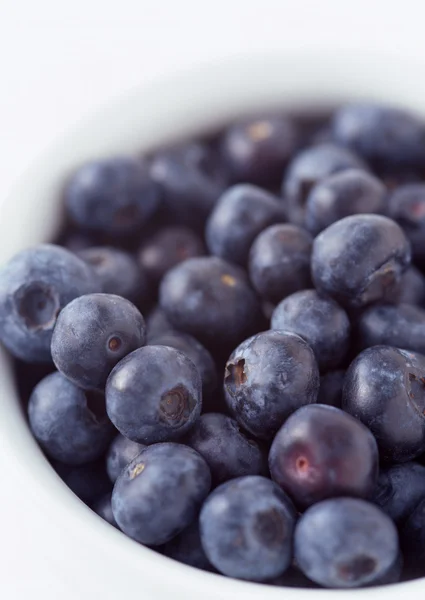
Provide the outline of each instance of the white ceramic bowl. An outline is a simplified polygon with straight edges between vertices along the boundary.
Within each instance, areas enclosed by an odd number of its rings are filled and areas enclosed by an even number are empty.
[[[337,102],[344,99],[368,98],[398,103],[424,113],[425,83],[423,66],[401,61],[387,60],[385,56],[363,57],[353,54],[304,54],[299,53],[278,57],[263,56],[235,59],[201,68],[136,91],[98,114],[62,140],[24,175],[2,207],[0,230],[0,263],[22,248],[50,239],[60,216],[59,196],[63,180],[71,170],[87,159],[124,152],[138,152],[221,123],[234,116],[272,106],[317,105]],[[228,579],[181,565],[135,543],[97,517],[70,492],[49,466],[30,433],[15,390],[8,358],[3,352],[0,357],[0,444],[4,461],[17,483],[12,486],[15,494],[25,494],[27,510],[31,511],[32,530],[26,532],[27,536],[38,536],[40,552],[44,554],[52,580],[46,583],[46,591],[59,578],[76,599],[122,600],[138,598],[145,600],[233,600],[238,596],[247,600],[271,600],[281,598],[304,600],[331,594],[346,598],[366,596],[370,599],[395,600],[404,593],[414,600],[425,593],[425,579],[394,586],[355,591],[344,591],[285,589]],[[21,564],[22,575],[25,576],[25,564]]]

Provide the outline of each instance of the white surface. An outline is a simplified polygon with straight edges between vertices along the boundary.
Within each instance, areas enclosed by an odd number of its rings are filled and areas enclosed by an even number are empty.
[[[70,2],[38,0],[0,0],[0,231],[1,235],[0,254],[4,256],[21,235],[20,243],[42,217],[28,211],[24,227],[10,228],[8,216],[13,214],[13,206],[5,205],[5,199],[12,182],[55,138],[98,106],[140,83],[154,80],[192,65],[236,55],[281,50],[304,51],[316,56],[322,48],[331,48],[330,57],[338,58],[333,79],[344,89],[357,80],[373,88],[375,80],[412,100],[418,106],[425,105],[424,72],[415,66],[400,67],[398,56],[423,56],[423,10],[421,0],[400,2],[358,1],[349,4],[341,1],[217,0],[207,5],[195,0],[92,2],[77,0]],[[78,533],[65,522],[62,536],[45,534],[51,521],[41,508],[48,501],[42,494],[33,496],[27,486],[34,485],[30,453],[22,465],[15,465],[0,431],[0,519],[0,598],[5,600],[38,599],[87,600],[96,596],[96,591],[79,578],[78,560],[96,562],[96,545],[78,548]],[[125,581],[124,588],[137,590],[139,596],[149,600],[141,568],[140,575],[134,570],[132,580]],[[391,56],[368,78],[363,67],[377,51]],[[311,89],[321,84],[319,65],[305,72]],[[292,80],[299,67],[296,61],[287,65],[288,79]],[[125,565],[106,563],[105,578]],[[105,560],[111,559],[107,549],[114,533],[109,531],[105,540]],[[171,92],[167,97],[172,115],[176,100]],[[245,66],[241,85],[250,77]],[[3,409],[1,428],[8,427]],[[107,140],[109,123],[105,123],[103,133]],[[253,66],[252,78],[258,77],[258,67]],[[30,195],[31,181],[22,188]],[[174,582],[170,582],[170,593],[175,597]],[[73,543],[74,557],[66,551]],[[5,408],[4,386],[0,403]],[[24,460],[18,453],[14,459],[18,463]],[[52,517],[52,527],[61,528]],[[101,522],[93,537],[100,535]],[[158,576],[164,580],[168,573],[161,572]],[[128,547],[120,556],[134,551]],[[275,76],[286,78],[284,70]],[[30,200],[24,197],[22,207]]]

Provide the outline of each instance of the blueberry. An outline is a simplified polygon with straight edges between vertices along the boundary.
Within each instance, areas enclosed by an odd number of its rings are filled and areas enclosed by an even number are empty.
[[[320,180],[309,193],[306,205],[305,222],[307,228],[312,234],[316,235],[333,223],[349,215],[371,213],[384,213],[386,209],[386,188],[378,178],[361,169],[347,169]]]
[[[146,346],[131,353],[114,368],[108,379],[106,387],[106,406],[109,417],[120,432],[126,437],[136,442],[147,444],[178,439],[194,425],[201,411],[201,381],[199,373],[192,361],[176,349],[164,346]]]
[[[222,172],[212,149],[201,143],[190,143],[174,147],[157,153],[153,158],[150,169],[151,177],[159,185],[166,215],[171,222],[197,228],[202,228],[208,216],[225,186]]]
[[[390,518],[372,504],[363,500],[351,498],[336,498],[323,501],[309,508],[299,520],[295,530],[294,548],[297,565],[307,577],[325,587],[334,588],[354,588],[376,583],[389,571],[398,560],[399,547],[397,530]]]
[[[321,376],[319,393],[317,402],[321,404],[325,404],[341,408],[343,383],[345,376],[345,370],[336,370],[334,371],[330,371]]]
[[[145,242],[140,249],[138,256],[139,262],[143,270],[149,277],[152,282],[157,285],[165,274],[169,270],[184,260],[205,254],[205,249],[202,239],[190,229],[184,227],[170,226],[162,229]]]
[[[257,442],[247,437],[240,429],[236,421],[230,417],[219,413],[208,413],[202,415],[186,439],[186,443],[204,457],[211,470],[212,480],[214,486],[237,477],[251,475],[261,475],[267,473],[267,464],[264,452]]]
[[[113,484],[123,470],[145,447],[143,444],[139,444],[128,439],[119,433],[110,445],[106,455],[106,469],[110,479]]]
[[[211,478],[209,469],[203,458],[194,450],[183,445],[173,443],[153,444],[147,448],[126,467],[115,484],[112,497],[112,507],[114,516],[121,530],[129,536],[141,543],[154,546],[164,544],[179,534],[195,520],[203,502],[210,490]]]
[[[425,451],[425,356],[388,346],[374,346],[363,351],[350,365],[344,382],[342,408],[368,426],[376,438],[383,459],[395,462],[405,462],[418,456]]]
[[[210,571],[214,571],[214,569],[206,556],[201,543],[199,527],[198,521],[196,520],[179,534],[166,544],[162,548],[163,553],[170,558],[199,569]]]
[[[254,292],[249,285],[246,275],[241,269],[217,257],[201,257],[188,260],[173,268],[164,278],[160,287],[160,305],[173,326],[194,336],[208,347],[223,346],[231,349],[256,329],[260,315],[260,304]]]
[[[83,261],[63,248],[53,245],[45,244],[17,253],[0,271],[0,338],[2,342],[13,355],[29,362],[51,362],[50,344],[53,330],[59,311],[72,300],[80,295],[98,291],[99,285],[93,272]]]
[[[67,305],[60,313],[53,333],[51,349],[53,360],[58,370],[77,385],[86,389],[103,389],[110,371],[122,358],[145,343],[145,325],[142,315],[132,303],[121,297],[110,294],[89,294],[76,299]]]
[[[296,516],[293,506],[286,494],[273,482],[261,476],[246,476],[227,482],[218,487],[206,500],[200,513],[200,528],[202,545],[209,560],[219,571],[227,576],[254,581],[263,581],[279,576],[289,567],[292,557],[292,539]]]
[[[425,572],[425,499],[423,496],[421,500],[408,518],[401,532],[401,541],[407,568],[409,575],[415,577],[423,577]]]
[[[366,168],[362,160],[346,148],[330,143],[321,143],[303,150],[292,159],[286,171],[282,187],[282,194],[286,204],[287,216],[292,223],[303,226],[305,219],[305,207],[310,190],[321,180],[333,174],[348,169],[361,169]]]
[[[345,218],[333,224],[318,235],[314,241],[312,256],[312,274],[314,283],[319,292],[327,293],[346,307],[360,307],[391,296],[410,262],[410,245],[402,230],[394,221],[379,215],[353,215]]]
[[[156,337],[162,336],[163,334],[167,334],[173,331],[173,327],[167,318],[164,311],[157,305],[148,315],[146,319],[146,333],[148,342]]]
[[[88,506],[92,507],[106,495],[111,494],[112,486],[110,481],[106,473],[103,459],[78,466],[70,466],[56,461],[53,465],[58,475],[77,497]]]
[[[279,116],[266,116],[244,120],[234,124],[225,131],[221,144],[221,149],[224,163],[230,172],[233,181],[249,182],[270,187],[279,183],[285,166],[296,146],[298,136],[294,123],[287,118]]]
[[[95,502],[92,507],[95,512],[103,519],[111,525],[117,528],[119,527],[116,522],[112,511],[111,498],[111,493],[108,493]]]
[[[425,262],[425,184],[421,183],[409,184],[398,187],[389,198],[388,215],[400,224],[412,244],[412,249],[413,259],[423,265]]]
[[[185,333],[174,331],[170,331],[152,338],[149,343],[152,345],[160,345],[172,347],[180,351],[188,357],[194,364],[198,370],[202,381],[202,395],[203,399],[212,397],[215,394],[217,386],[217,373],[214,361],[209,351],[192,336]]]
[[[93,397],[87,397],[84,392],[57,372],[47,376],[35,387],[30,399],[28,407],[28,412],[31,431],[49,457],[71,465],[80,465],[99,458],[105,451],[113,435],[113,427],[104,413],[103,407],[104,403],[103,398]]]
[[[311,286],[310,263],[312,244],[312,238],[308,232],[303,229],[291,224],[278,224],[265,229],[255,240],[251,248],[249,258],[249,275],[254,287],[264,300],[274,303],[278,302],[288,295]]]
[[[390,345],[421,353],[425,353],[425,310],[410,304],[401,304],[397,305],[377,305],[369,308],[360,316],[357,326],[358,340],[361,348],[365,348],[377,345]]]
[[[145,274],[139,267],[136,260],[131,254],[115,248],[109,247],[91,247],[78,252],[78,256],[85,262],[92,267],[100,282],[102,292],[121,296],[137,304],[141,303],[145,304],[149,297],[149,283]]]
[[[272,478],[289,494],[297,506],[303,508],[330,497],[345,496],[368,497],[375,487],[377,481],[379,457],[377,444],[372,434],[365,426],[350,415],[337,408],[325,405],[313,404],[299,409],[289,417],[274,438],[269,455],[269,465]]]
[[[205,235],[208,248],[211,254],[243,266],[247,264],[250,248],[257,235],[267,227],[284,220],[284,216],[282,203],[273,195],[258,187],[248,184],[238,184],[225,191],[218,201],[207,222]]]
[[[410,266],[401,278],[399,285],[393,296],[388,300],[397,303],[406,303],[421,306],[425,305],[425,277],[418,269],[413,266]]]
[[[152,181],[147,168],[143,163],[131,158],[119,157],[86,164],[76,171],[67,183],[65,191],[65,203],[68,214],[75,223],[83,229],[102,232],[114,235],[125,235],[135,232],[144,225],[157,209],[160,201],[157,185]]]
[[[422,166],[425,159],[425,135],[423,123],[413,115],[405,111],[391,107],[368,103],[358,103],[344,106],[335,113],[332,123],[333,137],[339,142],[349,147],[379,168],[389,168]]]
[[[314,352],[320,370],[328,370],[339,366],[344,359],[348,351],[350,342],[350,323],[347,315],[343,309],[332,299],[320,296],[315,290],[305,290],[294,293],[280,302],[273,313],[270,327],[274,330],[283,330],[290,331],[299,335],[306,340]]]
[[[414,462],[408,462],[401,464],[396,464],[381,470],[373,499],[391,518],[397,525],[402,525],[415,508],[421,499],[425,497],[425,467],[418,463]]]
[[[225,396],[228,406],[240,425],[256,437],[263,439],[271,439],[288,416],[298,408],[316,401],[319,387],[319,373],[312,349],[301,337],[290,332],[278,331],[267,331],[251,337],[234,350],[226,365],[224,383]]]

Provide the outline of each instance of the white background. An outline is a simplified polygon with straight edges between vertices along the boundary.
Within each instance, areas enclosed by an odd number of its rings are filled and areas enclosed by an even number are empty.
[[[355,47],[362,56],[378,47],[390,55],[425,55],[423,0],[386,1],[374,0],[309,0],[212,0],[148,0],[109,2],[105,0],[0,0],[0,208],[13,181],[27,165],[63,131],[113,97],[136,85],[197,64],[255,50],[271,50],[279,48],[328,46],[338,52]],[[64,589],[55,588],[55,578],[38,551],[41,542],[31,535],[31,514],[21,511],[12,473],[8,472],[0,454],[0,599],[5,600],[32,598],[71,600]]]

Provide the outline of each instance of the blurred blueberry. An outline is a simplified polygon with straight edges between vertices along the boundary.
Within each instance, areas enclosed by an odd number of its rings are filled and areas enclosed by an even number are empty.
[[[148,168],[142,162],[132,158],[118,157],[88,163],[79,168],[71,177],[67,183],[65,190],[65,204],[68,214],[75,223],[83,229],[103,232],[114,235],[126,235],[137,231],[141,226],[145,224],[158,208],[160,200],[158,188],[149,175]]]
[[[51,362],[50,346],[52,334],[56,319],[61,309],[76,297],[100,290],[99,284],[91,268],[69,251],[54,245],[44,244],[21,252],[14,256],[0,271],[0,338],[2,342],[13,355],[27,362]]]
[[[202,239],[194,232],[189,228],[174,226],[170,226],[161,229],[144,243],[142,245],[139,251],[138,256],[139,263],[152,282],[157,285],[165,274],[172,268],[184,260],[205,254],[205,248]]]
[[[269,226],[284,221],[283,207],[281,201],[271,194],[260,188],[249,184],[238,184],[225,191],[218,201],[207,222],[205,235],[208,248],[211,254],[243,266],[247,264],[250,248],[256,236]]]
[[[280,182],[285,165],[293,152],[298,142],[297,130],[293,122],[286,117],[272,115],[248,119],[235,123],[225,130],[221,143],[221,150],[224,163],[229,170],[233,181],[250,182],[270,188]]]
[[[382,215],[353,215],[336,222],[320,233],[314,240],[312,256],[312,271],[313,281],[318,291],[329,295],[344,306],[353,307],[361,307],[376,301],[391,297],[404,272],[410,264],[410,244],[400,227],[393,221]]]
[[[356,103],[343,106],[335,113],[332,122],[333,135],[336,140],[352,149],[379,168],[393,169],[399,167],[423,166],[425,158],[425,131],[423,122],[409,112],[388,106],[369,103]]]
[[[278,224],[267,228],[258,235],[251,247],[249,258],[249,275],[254,287],[264,300],[274,303],[278,302],[287,296],[297,291],[311,287],[310,262],[313,237],[305,230],[292,224]]]
[[[376,177],[361,169],[347,169],[320,180],[313,188],[307,198],[305,221],[306,227],[313,235],[317,235],[321,231],[336,221],[353,214],[380,213],[385,213],[387,206],[386,199],[387,191],[382,182]]]
[[[90,247],[77,253],[82,260],[92,267],[97,276],[101,286],[101,291],[108,294],[114,294],[125,298],[136,304],[146,304],[149,298],[149,283],[145,273],[139,267],[136,260],[131,254],[115,248],[109,247]]]
[[[335,173],[349,169],[365,169],[366,167],[362,160],[348,149],[331,143],[321,143],[303,150],[292,159],[286,171],[282,186],[282,190],[288,218],[293,224],[303,225],[305,220],[305,209],[308,196],[313,187],[324,178]]]

